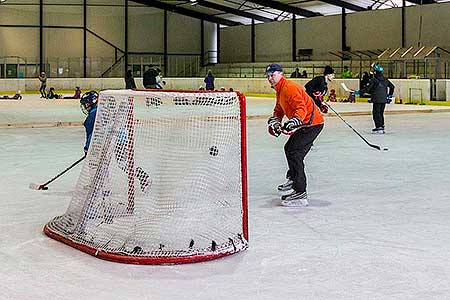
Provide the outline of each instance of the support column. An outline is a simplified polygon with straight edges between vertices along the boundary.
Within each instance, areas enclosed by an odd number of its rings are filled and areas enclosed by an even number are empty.
[[[255,40],[256,34],[255,25],[255,21],[256,20],[252,19],[251,26],[251,62],[256,62],[256,48],[255,50],[256,44]]]
[[[164,51],[163,55],[164,67],[164,75],[167,76],[168,72],[168,15],[167,10],[164,10],[164,33],[163,37],[164,41],[164,47],[163,51]]]
[[[83,3],[83,77],[86,78],[87,76],[87,0],[84,0]]]
[[[200,44],[201,54],[200,52],[201,67],[204,67],[205,65],[205,50],[204,35],[205,37],[204,28],[204,21],[202,18],[201,23],[201,31]]]
[[[128,0],[125,0],[125,10],[124,15],[125,19],[124,38],[124,52],[125,50],[124,57],[124,73],[125,75],[128,69],[128,15]]]
[[[342,19],[341,26],[341,38],[342,36],[341,42],[342,42],[341,46],[341,50],[344,51],[348,50],[348,47],[346,43],[346,13],[345,8],[342,8],[341,21]]]
[[[220,63],[221,59],[220,61],[220,25],[218,22],[216,25],[217,33],[216,37],[217,39],[216,43],[217,45],[217,63]]]
[[[292,61],[297,61],[297,53],[296,34],[296,18],[295,14],[293,14],[292,21]]]
[[[401,47],[404,48],[405,46],[405,42],[406,28],[405,24],[406,22],[405,11],[406,1],[404,0],[402,1],[401,16]]]
[[[39,5],[39,56],[40,72],[43,72],[44,70],[44,58],[43,39],[43,0],[40,0]],[[6,67],[5,69],[5,75],[6,73]]]

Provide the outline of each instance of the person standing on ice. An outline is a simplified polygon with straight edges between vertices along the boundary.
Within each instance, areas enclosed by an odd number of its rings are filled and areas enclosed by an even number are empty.
[[[353,91],[354,95],[358,95],[366,93],[370,94],[371,99],[370,102],[373,103],[372,114],[375,126],[371,133],[381,134],[385,134],[384,112],[386,104],[391,102],[395,87],[388,79],[383,76],[383,67],[378,63],[372,66],[374,72],[374,76],[370,79],[368,84],[363,87],[359,90]]]
[[[282,206],[308,206],[307,193],[307,181],[305,171],[304,159],[311,147],[314,141],[318,136],[323,128],[324,124],[324,119],[319,109],[300,85],[284,77],[282,67],[278,64],[272,64],[267,66],[265,74],[269,83],[276,91],[276,102],[272,117],[268,119],[268,132],[273,136],[278,137],[283,133],[290,136],[284,147],[286,158],[288,163],[287,182],[278,186]],[[282,120],[285,115],[288,119],[282,126]]]

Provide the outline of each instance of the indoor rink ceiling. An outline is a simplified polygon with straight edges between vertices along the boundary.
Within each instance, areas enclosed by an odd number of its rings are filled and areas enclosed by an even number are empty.
[[[182,1],[174,0],[135,0],[135,2],[142,3],[154,7],[167,10],[197,18],[218,23],[225,26],[248,25],[252,23],[252,19],[256,23],[263,23],[275,21],[291,20],[294,15],[296,19],[327,15],[332,15],[341,14],[344,7],[347,14],[352,12],[400,7],[403,5],[403,0],[319,0],[242,0],[186,0]],[[450,0],[404,0],[406,6],[445,2]]]

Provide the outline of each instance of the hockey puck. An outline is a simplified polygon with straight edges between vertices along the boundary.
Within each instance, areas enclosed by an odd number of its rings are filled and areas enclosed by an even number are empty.
[[[383,148],[383,151],[388,151],[388,148]]]
[[[219,151],[217,150],[219,149],[215,146],[211,146],[209,149],[209,154],[212,156],[217,156]]]

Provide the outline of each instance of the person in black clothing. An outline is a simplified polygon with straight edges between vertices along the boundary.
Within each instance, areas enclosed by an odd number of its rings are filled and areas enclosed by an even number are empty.
[[[305,70],[303,70],[301,76],[301,78],[307,78],[308,76],[307,75],[307,71]]]
[[[159,74],[155,67],[152,65],[150,65],[148,69],[144,72],[143,77],[143,84],[146,89],[156,89],[158,88],[157,83],[157,77]]]
[[[328,87],[328,82],[334,79],[335,72],[333,68],[327,65],[324,69],[324,75],[316,76],[305,85],[305,89],[307,94],[313,99],[315,103],[320,109],[322,113],[328,113],[328,106],[323,103],[323,96],[327,93]]]
[[[302,76],[300,72],[298,66],[292,74],[291,74],[290,78],[302,78]]]
[[[364,88],[369,82],[370,78],[369,74],[367,73],[369,72],[363,72],[363,73],[360,83],[360,89]],[[364,97],[364,95],[362,94],[359,96]]]
[[[136,87],[136,86],[132,72],[132,70],[127,70],[125,77],[125,81],[126,87],[124,88],[129,89],[135,89]]]
[[[56,93],[54,87],[50,87],[50,88],[46,96],[48,100],[49,99],[59,99],[63,98],[62,95]]]
[[[384,68],[378,63],[373,66],[374,76],[370,79],[368,84],[358,91],[354,91],[354,95],[359,95],[365,93],[371,94],[371,98],[370,102],[374,104],[373,105],[372,113],[375,127],[371,132],[375,133],[385,134],[384,113],[386,103],[390,103],[392,101],[392,97],[395,88],[391,81],[384,77],[382,73]]]

